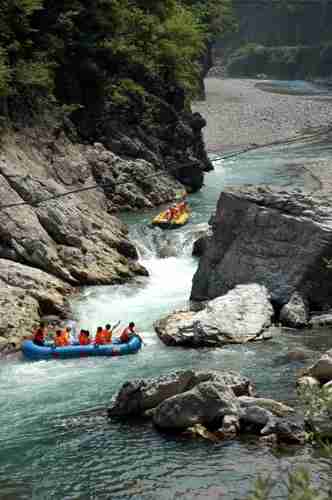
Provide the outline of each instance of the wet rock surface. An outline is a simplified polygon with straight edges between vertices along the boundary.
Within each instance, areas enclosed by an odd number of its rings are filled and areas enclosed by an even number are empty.
[[[159,337],[165,344],[175,346],[189,346],[198,347],[207,346],[214,347],[234,343],[242,343],[264,339],[264,331],[270,327],[273,314],[273,309],[269,300],[269,295],[266,289],[259,285],[253,284],[249,285],[240,285],[226,294],[207,303],[206,308],[198,312],[184,311],[174,313],[156,322],[154,326]]]
[[[295,190],[281,191],[275,188],[249,186],[236,189],[230,189],[222,193],[219,199],[213,227],[213,235],[208,241],[208,248],[200,259],[199,266],[194,278],[191,296],[192,300],[204,300],[213,298],[224,294],[238,284],[254,282],[265,286],[270,293],[272,301],[280,307],[289,302],[295,290],[313,307],[323,308],[332,305],[332,285],[328,269],[323,265],[324,259],[329,257],[332,240],[332,207],[328,193],[317,192],[313,195]]]
[[[206,425],[219,422],[221,423],[223,418],[227,414],[239,414],[239,406],[235,394],[226,386],[217,382],[202,382],[192,389],[164,400],[156,409],[153,416],[153,420],[156,426],[163,429],[185,429],[191,425],[200,424]]]
[[[304,437],[304,427],[303,420],[298,415],[294,415],[294,410],[280,402],[269,399],[252,397],[253,389],[250,381],[235,372],[230,372],[206,370],[197,371],[189,370],[182,370],[152,379],[139,379],[126,382],[115,397],[111,406],[108,411],[108,417],[126,419],[132,417],[144,416],[152,419],[157,428],[165,431],[182,432],[184,437],[200,437],[213,442],[225,439],[232,439],[242,433],[250,433],[259,436],[274,436],[272,442],[303,443]]]
[[[193,388],[200,383],[209,382],[218,383],[229,387],[237,396],[244,395],[251,395],[254,391],[249,379],[240,375],[235,372],[228,372],[212,370],[203,370],[199,371],[189,370],[180,370],[158,378],[144,379],[138,379],[125,383],[117,394],[109,411],[109,416],[121,417],[142,415],[143,413],[156,407],[166,399],[182,393]]]
[[[139,275],[148,275],[147,271],[137,262],[138,256],[135,246],[128,240],[127,229],[113,213],[123,209],[133,210],[151,207],[174,199],[183,186],[159,166],[142,159],[136,160],[125,160],[98,143],[91,145],[73,144],[61,131],[56,137],[48,130],[34,130],[16,134],[12,133],[3,136],[0,160],[0,193],[2,206],[17,205],[0,211],[0,268],[2,268],[0,284],[0,304],[3,311],[2,326],[8,338],[15,329],[15,336],[19,338],[31,332],[31,326],[37,322],[41,315],[53,314],[65,316],[69,311],[65,297],[77,287],[84,285],[101,285],[123,283]],[[64,192],[83,190],[64,197]],[[53,201],[42,202],[53,196],[58,196]],[[96,184],[98,189],[88,189]]]

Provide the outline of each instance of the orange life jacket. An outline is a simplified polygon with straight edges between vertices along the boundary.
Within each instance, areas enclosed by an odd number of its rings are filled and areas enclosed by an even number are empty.
[[[69,345],[70,341],[70,338],[69,333],[65,328],[62,332],[62,335],[61,335],[67,343],[66,345]]]
[[[95,338],[95,344],[100,345],[106,344],[105,343],[105,341],[104,330],[103,330],[100,332],[97,331]]]
[[[104,339],[105,343],[111,343],[112,339],[112,331],[105,328],[103,331]]]
[[[82,345],[89,345],[91,341],[90,342],[90,338],[86,335],[81,333],[79,335],[79,344]]]
[[[56,336],[55,339],[55,346],[58,347],[64,347],[68,345],[69,345],[69,343],[67,339],[64,335],[62,331],[62,334],[60,336]]]

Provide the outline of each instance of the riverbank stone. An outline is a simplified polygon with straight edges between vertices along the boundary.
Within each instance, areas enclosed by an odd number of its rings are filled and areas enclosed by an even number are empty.
[[[226,344],[237,344],[264,339],[263,332],[270,327],[274,312],[269,299],[269,295],[265,287],[255,284],[239,285],[228,293],[209,302],[203,310],[198,312],[186,311],[178,311],[154,323],[154,327],[159,337],[166,345],[177,346],[201,347],[205,346],[212,347],[222,346]]]

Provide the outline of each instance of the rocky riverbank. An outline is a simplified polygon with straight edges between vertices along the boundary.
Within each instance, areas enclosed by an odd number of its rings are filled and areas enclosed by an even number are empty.
[[[199,102],[195,104],[194,109],[200,112],[207,122],[207,126],[204,131],[204,138],[209,151],[215,151],[219,153],[224,150],[235,149],[252,144],[262,144],[284,139],[317,127],[328,125],[332,120],[332,96],[312,96],[282,95],[261,90],[256,86],[257,80],[249,79],[238,79],[209,77],[205,80],[206,92],[206,102]]]
[[[128,240],[126,228],[114,214],[121,210],[135,210],[152,207],[173,200],[184,187],[161,167],[143,159],[131,160],[121,158],[100,144],[86,145],[71,142],[63,132],[55,134],[45,129],[30,129],[16,133],[12,132],[2,135],[0,162],[0,189],[2,206],[19,204],[0,211],[0,266],[2,270],[0,282],[0,311],[2,319],[0,334],[0,345],[4,347],[6,343],[19,345],[19,338],[30,332],[41,316],[54,314],[63,318],[70,314],[66,297],[82,285],[92,285],[122,283],[137,276],[147,275],[147,271],[139,264],[137,252],[133,244]],[[81,189],[83,191],[43,203],[43,199]],[[87,189],[97,183],[98,189]]]

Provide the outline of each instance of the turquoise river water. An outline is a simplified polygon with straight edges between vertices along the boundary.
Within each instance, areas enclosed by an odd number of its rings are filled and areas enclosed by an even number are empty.
[[[33,499],[39,500],[106,499],[169,500],[174,499],[245,499],[257,473],[270,474],[276,479],[273,498],[283,498],[283,483],[280,479],[290,467],[305,464],[313,474],[313,481],[320,481],[332,476],[330,469],[321,457],[309,446],[278,451],[257,445],[251,440],[228,441],[214,444],[159,434],[148,421],[122,423],[109,421],[104,410],[123,381],[137,377],[156,376],[174,369],[189,367],[239,370],[254,380],[259,394],[266,395],[296,404],[294,387],[295,373],[301,364],[283,364],[282,356],[290,348],[302,346],[311,360],[332,343],[329,331],[296,333],[291,332],[266,343],[212,350],[187,350],[168,348],[159,341],[152,328],[154,320],[171,311],[187,304],[193,274],[198,263],[191,255],[192,243],[201,224],[206,223],[213,212],[220,192],[225,186],[249,183],[266,183],[298,187],[314,185],[314,181],[297,166],[305,159],[332,158],[332,149],[325,145],[263,150],[215,163],[215,170],[207,175],[204,189],[189,198],[193,213],[190,223],[182,229],[166,233],[148,228],[147,224],[156,211],[131,215],[126,218],[133,239],[137,242],[142,262],[149,270],[150,276],[130,285],[88,288],[72,303],[80,324],[94,330],[99,324],[135,321],[147,344],[138,355],[111,359],[97,358],[61,361],[29,362],[14,357],[0,362],[0,500]],[[168,240],[175,256],[162,259],[158,257],[158,249]]]

